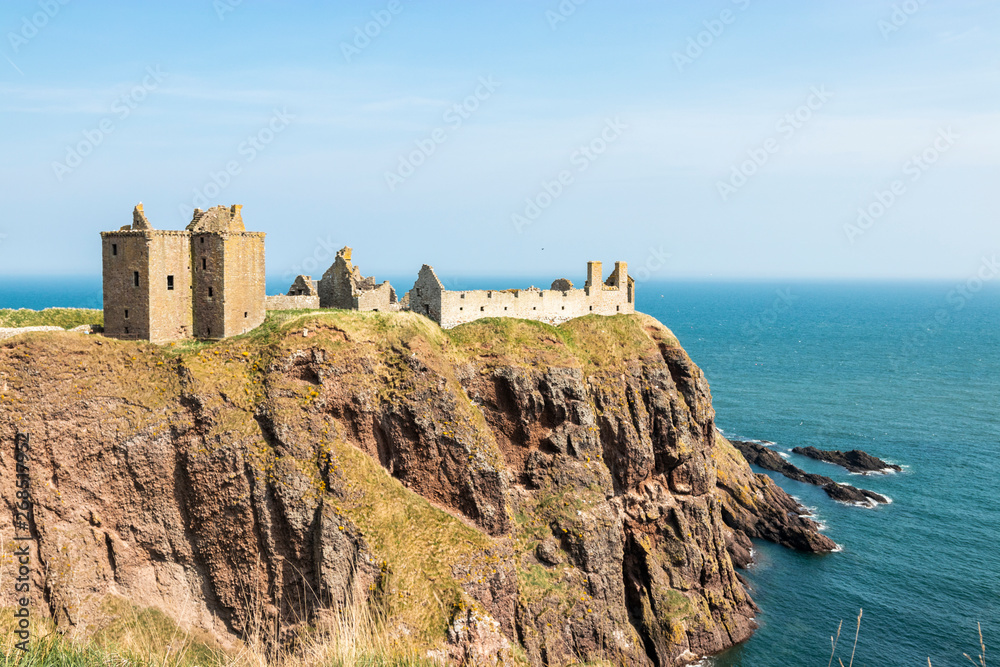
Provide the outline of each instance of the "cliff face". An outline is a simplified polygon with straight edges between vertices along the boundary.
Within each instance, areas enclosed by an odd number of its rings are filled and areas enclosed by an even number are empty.
[[[484,320],[447,332],[414,314],[337,313],[309,316],[210,346],[162,347],[70,334],[31,334],[5,341],[0,348],[0,459],[3,500],[14,508],[13,437],[18,430],[32,433],[31,477],[43,608],[68,632],[87,632],[100,625],[102,602],[109,594],[166,610],[182,622],[206,628],[225,640],[264,626],[287,642],[299,627],[347,604],[367,604],[378,611],[388,633],[452,660],[488,664],[499,653],[509,661],[552,666],[605,658],[627,665],[672,665],[723,649],[750,636],[755,608],[733,568],[749,563],[751,536],[818,553],[834,548],[791,498],[749,466],[716,431],[708,384],[667,328],[645,315],[579,318],[556,328],[524,321]],[[12,512],[5,513],[2,528],[9,532]]]

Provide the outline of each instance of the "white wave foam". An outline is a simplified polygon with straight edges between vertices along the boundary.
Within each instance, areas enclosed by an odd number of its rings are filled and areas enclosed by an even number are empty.
[[[790,457],[790,455],[788,453],[784,452],[777,452],[779,456],[780,456],[785,459],[789,459]]]
[[[837,499],[834,499],[834,503],[835,502],[848,506],[868,509],[872,509],[876,508],[880,504],[873,500],[857,501],[845,501]]]
[[[894,474],[898,472],[891,468],[885,468],[880,470],[872,471],[862,471],[864,472],[848,471],[847,474],[850,475],[866,476],[875,475],[887,475]]]
[[[835,543],[835,548],[830,552],[833,553],[839,553],[844,551],[844,550],[843,546]]]

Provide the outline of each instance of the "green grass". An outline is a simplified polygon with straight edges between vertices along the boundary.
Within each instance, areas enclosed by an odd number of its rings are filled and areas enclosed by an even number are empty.
[[[50,308],[39,311],[24,309],[0,309],[0,328],[14,328],[34,326],[55,326],[70,329],[82,325],[103,325],[103,311],[88,309]]]
[[[644,314],[607,316],[589,315],[573,319],[557,326],[534,321],[510,318],[484,318],[445,331],[458,350],[488,363],[529,365],[537,367],[558,366],[580,367],[586,372],[620,365],[625,361],[659,354],[655,342],[662,341],[672,346],[679,345],[672,333],[656,320]]]
[[[203,633],[183,631],[167,614],[155,609],[140,609],[119,598],[109,597],[102,606],[102,613],[106,619],[100,628],[85,642],[74,641],[58,633],[48,619],[32,622],[28,652],[16,648],[12,612],[10,608],[0,611],[0,630],[3,634],[0,644],[0,667],[103,667],[107,666],[158,667],[169,665],[173,667],[219,667],[233,663],[231,657],[216,646],[213,640]]]
[[[138,609],[122,599],[109,597],[103,605],[104,625],[86,640],[73,640],[59,634],[48,619],[32,621],[29,651],[16,649],[12,609],[0,609],[0,667],[435,667],[440,667],[440,663],[421,656],[414,647],[391,646],[384,628],[365,610],[354,609],[346,612],[322,628],[308,628],[301,634],[295,650],[275,652],[257,636],[250,636],[242,646],[226,651],[218,647],[209,636],[199,630],[185,631],[164,613],[155,609]]]

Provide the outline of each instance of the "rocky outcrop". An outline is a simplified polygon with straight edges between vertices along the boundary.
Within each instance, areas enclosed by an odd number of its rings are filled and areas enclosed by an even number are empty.
[[[872,507],[877,504],[885,504],[889,502],[888,498],[872,491],[855,487],[850,485],[843,485],[834,483],[823,487],[826,493],[835,500],[864,507]]]
[[[841,466],[854,473],[867,474],[874,472],[900,471],[903,469],[899,465],[891,464],[872,456],[861,450],[852,450],[845,452],[834,450],[822,450],[809,446],[793,448],[793,452],[807,457]]]
[[[186,350],[72,334],[29,334],[0,343],[0,442],[9,443],[18,431],[33,433],[31,473],[43,608],[66,631],[84,633],[100,625],[101,600],[119,595],[234,640],[255,628],[271,628],[274,642],[288,642],[320,615],[361,604],[377,608],[390,636],[405,637],[422,651],[457,663],[515,650],[537,666],[608,660],[621,665],[675,665],[724,649],[751,636],[756,608],[734,568],[750,563],[750,540],[757,537],[816,554],[835,548],[792,498],[760,474],[717,432],[708,383],[667,328],[647,316],[586,317],[553,327],[515,320],[486,320],[445,332],[417,314],[311,314],[247,337]],[[3,502],[15,503],[13,460],[6,447],[0,457]]]
[[[756,442],[732,440],[732,444],[741,452],[749,463],[765,469],[777,472],[793,480],[819,486],[834,500],[869,507],[875,504],[884,504],[890,502],[884,496],[868,490],[840,484],[828,477],[816,474],[808,473],[787,461],[772,449]]]

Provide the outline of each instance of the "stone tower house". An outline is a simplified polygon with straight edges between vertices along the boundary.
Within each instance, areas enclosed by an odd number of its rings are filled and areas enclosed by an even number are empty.
[[[259,326],[264,321],[264,233],[246,231],[239,206],[213,208],[207,211],[196,209],[191,223],[182,231],[154,230],[140,204],[134,210],[132,224],[114,232],[102,232],[105,336],[162,342],[193,337],[217,339],[240,334]]]

